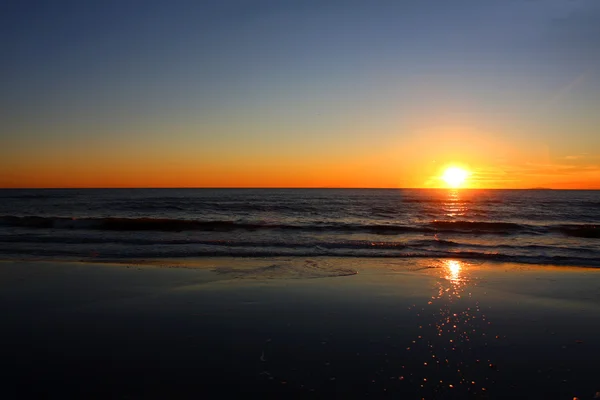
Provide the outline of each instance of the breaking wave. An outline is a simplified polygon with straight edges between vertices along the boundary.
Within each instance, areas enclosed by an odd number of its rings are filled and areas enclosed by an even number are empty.
[[[330,238],[325,240],[315,237],[297,238],[295,234],[260,240],[248,238],[221,240],[180,237],[174,238],[171,234],[154,237],[103,235],[70,235],[66,234],[53,235],[35,234],[0,235],[0,254],[11,257],[33,256],[38,257],[66,257],[104,259],[137,259],[203,257],[315,257],[320,256],[366,258],[420,258],[429,257],[500,261],[558,265],[600,266],[597,248],[581,244],[563,245],[477,243],[454,240],[441,240],[434,237],[412,238],[403,237],[397,241],[378,241],[339,239]]]
[[[15,227],[50,229],[71,229],[117,231],[215,231],[228,232],[236,230],[252,231],[263,230],[272,230],[318,232],[358,232],[384,235],[410,233],[500,234],[540,234],[557,232],[567,236],[590,238],[600,238],[600,230],[598,226],[585,224],[577,225],[530,225],[507,222],[452,221],[436,220],[426,223],[409,226],[405,225],[379,224],[325,223],[303,224],[292,224],[260,222],[244,222],[229,220],[196,220],[157,218],[80,218],[29,216],[0,216],[0,225]]]

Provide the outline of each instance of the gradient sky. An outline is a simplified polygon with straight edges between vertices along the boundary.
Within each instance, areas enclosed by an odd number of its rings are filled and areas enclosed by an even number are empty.
[[[0,106],[0,187],[429,187],[442,185],[438,177],[446,164],[462,165],[472,171],[469,187],[511,187],[600,188],[600,0],[395,0],[220,0],[216,1],[98,0],[43,1],[9,0],[0,4],[0,31],[2,47]]]

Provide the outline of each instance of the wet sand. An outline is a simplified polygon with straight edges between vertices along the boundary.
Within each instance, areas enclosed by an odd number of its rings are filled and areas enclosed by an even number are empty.
[[[537,398],[552,399],[593,398],[600,386],[600,270],[580,268],[562,268],[426,259],[420,260],[316,259],[308,260],[274,259],[209,259],[159,263],[155,265],[24,262],[0,262],[0,308],[4,317],[0,335],[4,376],[3,394],[9,398],[39,397],[134,398],[200,398],[206,395],[291,394],[355,397],[377,397],[391,393],[403,398]]]

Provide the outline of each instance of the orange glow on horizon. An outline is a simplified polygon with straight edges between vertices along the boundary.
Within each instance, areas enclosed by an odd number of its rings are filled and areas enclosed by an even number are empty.
[[[540,188],[567,189],[600,189],[600,160],[593,157],[565,157],[558,159],[525,158],[521,155],[496,163],[472,157],[468,154],[455,152],[445,157],[441,152],[437,156],[422,154],[399,144],[385,149],[379,148],[367,154],[341,152],[326,154],[315,154],[309,158],[298,159],[293,153],[281,153],[250,155],[225,152],[220,158],[208,153],[202,157],[171,151],[151,153],[147,151],[122,151],[87,153],[81,152],[69,157],[63,152],[31,153],[36,158],[13,157],[0,160],[0,188],[35,188],[152,187],[183,187],[346,188],[439,188],[462,189],[517,189]]]

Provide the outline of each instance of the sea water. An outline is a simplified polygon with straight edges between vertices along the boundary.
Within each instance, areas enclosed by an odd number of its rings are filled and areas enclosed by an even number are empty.
[[[95,260],[118,261],[208,257],[273,257],[308,258],[321,256],[338,257],[437,258],[506,261],[537,264],[600,267],[600,191],[570,190],[452,190],[410,189],[5,189],[0,191],[0,259]]]

